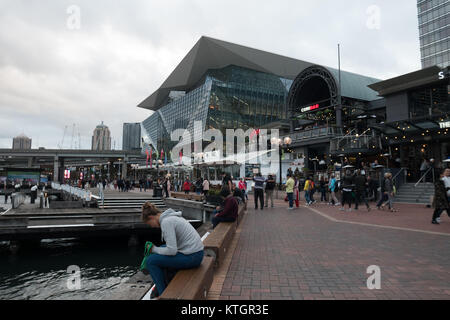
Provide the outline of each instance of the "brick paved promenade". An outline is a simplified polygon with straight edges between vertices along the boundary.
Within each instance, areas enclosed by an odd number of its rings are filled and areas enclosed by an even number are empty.
[[[235,249],[228,252],[228,262],[216,274],[209,299],[273,299],[277,300],[324,299],[450,299],[450,218],[444,213],[442,217],[442,224],[438,226],[430,225],[432,210],[423,206],[409,205],[398,205],[399,212],[393,215],[387,212],[373,211],[368,213],[363,206],[358,213],[342,213],[335,209],[320,204],[311,209],[303,207],[292,211],[286,210],[286,203],[277,200],[276,209],[253,210],[253,197],[250,197],[249,210],[234,239]],[[369,290],[366,285],[367,280],[370,275],[365,272],[370,265],[378,265],[381,269],[381,290]],[[419,230],[423,231],[411,231],[406,229]]]

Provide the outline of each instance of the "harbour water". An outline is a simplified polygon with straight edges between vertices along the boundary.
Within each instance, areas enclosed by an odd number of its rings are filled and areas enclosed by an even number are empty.
[[[120,238],[109,239],[101,238],[88,240],[68,239],[42,240],[39,246],[22,248],[15,254],[10,253],[8,243],[0,243],[0,300],[97,300],[106,299],[110,296],[111,292],[137,272],[143,257],[143,246],[128,247],[126,239]],[[68,272],[69,266],[77,266],[80,271],[79,289],[73,290],[73,284],[74,274]]]

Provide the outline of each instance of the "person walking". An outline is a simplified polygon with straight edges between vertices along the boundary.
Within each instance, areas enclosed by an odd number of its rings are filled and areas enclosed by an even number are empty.
[[[342,182],[342,194],[341,209],[339,210],[344,211],[345,209],[345,204],[348,204],[349,208],[346,212],[351,212],[352,210],[352,205],[354,186],[354,179],[350,171],[348,170],[345,175]]]
[[[323,175],[320,179],[319,183],[319,187],[321,194],[321,202],[325,202],[327,201],[326,196],[327,191],[326,188],[327,183],[326,185],[325,177]]]
[[[290,173],[288,173],[287,176],[288,179],[286,183],[286,191],[289,204],[288,210],[293,210],[294,208],[294,202],[293,198],[294,194],[295,181]]]
[[[203,190],[202,188],[203,192],[203,194],[206,198],[208,196],[210,187],[210,183],[208,179],[207,178],[206,176],[203,181],[203,186],[202,184]]]
[[[239,182],[238,187],[243,193],[246,198],[247,202],[248,200],[247,189],[247,185],[243,178],[241,178]]]
[[[191,188],[191,184],[188,178],[187,177],[183,185],[183,191],[186,193],[184,194],[189,194]]]
[[[354,180],[355,188],[355,210],[358,210],[359,204],[363,200],[369,212],[371,210],[366,196],[367,185],[367,181],[365,175],[362,174],[361,170],[357,170],[357,175]]]
[[[394,187],[392,179],[392,174],[390,173],[385,173],[385,178],[382,184],[382,197],[380,201],[377,205],[378,209],[384,209],[385,206],[388,205],[390,211],[393,212],[397,212],[397,210],[395,210],[393,206],[394,194]]]
[[[269,175],[267,180],[266,181],[266,185],[265,190],[266,194],[265,201],[265,206],[267,209],[269,200],[270,199],[272,209],[273,207],[274,209],[273,195],[276,183],[272,175]]]
[[[260,208],[262,211],[264,208],[264,186],[265,180],[262,176],[260,172],[254,176],[253,180],[255,183],[254,190],[254,194],[255,208],[257,211],[258,207],[258,200],[259,198]]]
[[[293,195],[296,207],[297,208],[301,207],[300,206],[300,180],[294,177],[295,184],[294,187],[294,195]]]
[[[305,182],[304,189],[305,193],[306,205],[309,206],[313,204],[313,201],[311,197],[312,191],[313,187],[314,189],[314,184],[311,178],[309,176]]]
[[[223,173],[222,185],[222,189],[224,188],[228,188],[228,190],[231,190],[232,188],[232,180],[231,175],[224,172]]]
[[[337,181],[334,174],[333,174],[329,182],[328,187],[330,191],[331,195],[330,196],[330,200],[329,205],[333,205],[337,206],[341,205],[336,196],[337,185]]]
[[[195,192],[198,194],[196,195],[201,195],[203,191],[203,182],[201,177],[199,177],[196,182],[195,185]]]
[[[447,197],[450,203],[450,168],[448,168],[444,170],[444,174],[443,181],[445,185],[447,192]],[[450,218],[450,213],[448,210],[447,212]]]
[[[450,188],[445,185],[444,178],[445,178],[444,174],[441,174],[439,179],[436,180],[435,185],[435,191],[433,203],[434,210],[432,218],[432,224],[440,224],[440,217],[444,209],[450,217],[450,207],[448,199],[447,194],[450,190]]]

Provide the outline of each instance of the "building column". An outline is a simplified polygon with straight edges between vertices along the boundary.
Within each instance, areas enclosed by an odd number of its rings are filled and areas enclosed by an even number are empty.
[[[33,158],[31,157],[32,158],[28,158],[28,164],[27,168],[32,168],[33,164]]]
[[[59,180],[59,157],[55,156],[57,157],[54,157],[54,165],[53,176],[53,180],[54,182],[58,182]]]
[[[128,158],[125,157],[123,160],[122,169],[122,178],[125,179],[127,178],[127,173],[128,175],[127,170]]]
[[[343,131],[342,116],[342,106],[338,106],[335,108],[336,116],[336,125],[338,129],[338,130]],[[339,134],[342,132],[338,132]]]

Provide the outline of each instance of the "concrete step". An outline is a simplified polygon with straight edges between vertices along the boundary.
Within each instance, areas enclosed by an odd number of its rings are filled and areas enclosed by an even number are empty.
[[[100,209],[138,209],[142,208],[142,206],[100,206]],[[162,209],[167,208],[166,206],[156,206],[157,208]]]

